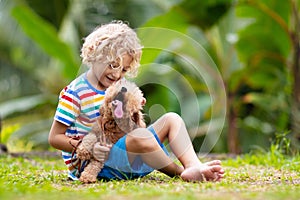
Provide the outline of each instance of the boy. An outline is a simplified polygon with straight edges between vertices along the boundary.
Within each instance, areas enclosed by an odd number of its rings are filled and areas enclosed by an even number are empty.
[[[135,76],[140,62],[142,51],[142,47],[136,33],[126,24],[120,21],[114,21],[108,24],[103,25],[95,29],[91,34],[86,37],[83,45],[81,51],[82,62],[91,68],[88,71],[77,78],[62,90],[59,97],[59,101],[52,126],[49,135],[49,142],[53,147],[62,151],[62,155],[65,162],[69,169],[68,177],[73,180],[78,180],[82,170],[79,166],[79,160],[71,153],[79,144],[79,139],[84,137],[90,130],[96,118],[100,115],[99,108],[103,101],[106,89],[112,84],[128,75]],[[145,176],[156,169],[170,176],[179,176],[186,181],[218,181],[222,179],[224,175],[224,171],[221,166],[221,162],[217,160],[202,164],[199,160],[194,150],[184,123],[180,116],[174,113],[168,113],[164,115],[148,128],[140,128],[128,133],[112,146],[99,145],[95,146],[93,150],[96,157],[100,160],[105,160],[104,167],[97,177],[100,179],[131,179]],[[173,162],[162,143],[167,139],[174,154],[182,164],[182,167]]]

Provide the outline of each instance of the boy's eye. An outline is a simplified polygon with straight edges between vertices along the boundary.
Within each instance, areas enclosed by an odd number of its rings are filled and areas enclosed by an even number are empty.
[[[109,67],[112,69],[118,69],[122,66],[119,65],[109,64]]]
[[[129,71],[130,67],[131,66],[124,66],[126,67],[119,65],[117,65],[113,63],[112,63],[108,65],[111,69],[116,70],[121,70],[123,74],[124,73],[125,73]]]

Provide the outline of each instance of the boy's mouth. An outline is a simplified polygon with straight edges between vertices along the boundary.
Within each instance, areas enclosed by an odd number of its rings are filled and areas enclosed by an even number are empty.
[[[110,81],[113,82],[118,81],[116,80],[115,79],[108,76],[105,77]]]

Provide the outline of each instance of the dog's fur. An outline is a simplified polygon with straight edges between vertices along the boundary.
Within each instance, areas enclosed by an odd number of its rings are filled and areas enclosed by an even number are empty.
[[[146,127],[142,112],[143,106],[145,103],[145,99],[141,90],[132,82],[122,79],[109,87],[106,92],[104,102],[100,108],[100,116],[93,127],[91,132],[84,137],[81,144],[78,147],[76,151],[78,158],[82,160],[89,160],[89,164],[85,168],[80,177],[80,181],[87,183],[91,183],[97,181],[97,176],[103,167],[104,163],[100,162],[93,158],[93,148],[96,142],[100,142],[102,145],[115,143],[128,132],[140,127]]]

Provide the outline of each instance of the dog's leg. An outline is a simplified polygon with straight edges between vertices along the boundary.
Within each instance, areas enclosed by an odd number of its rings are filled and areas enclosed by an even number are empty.
[[[93,183],[97,181],[97,176],[99,172],[100,172],[103,167],[103,163],[100,162],[96,160],[92,159],[89,164],[85,167],[84,171],[82,172],[79,180],[84,183]]]

